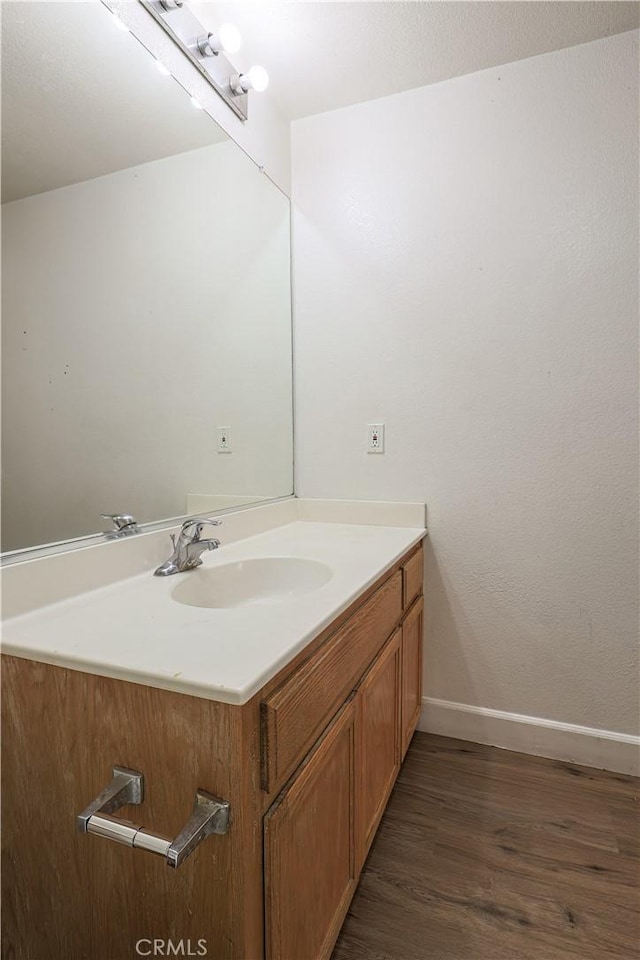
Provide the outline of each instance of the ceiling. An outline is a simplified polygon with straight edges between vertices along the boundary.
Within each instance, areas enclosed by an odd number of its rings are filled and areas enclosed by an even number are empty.
[[[193,109],[186,94],[171,77],[159,76],[152,57],[130,33],[118,31],[108,10],[100,2],[40,2],[2,2],[2,201],[5,202],[86,180],[227,139],[221,129],[205,113]]]
[[[475,2],[427,0],[387,0],[383,2],[328,0],[282,0],[273,3],[268,0],[187,0],[199,20],[212,29],[227,20],[236,23],[243,35],[243,68],[248,61],[261,63],[270,73],[270,92],[285,117],[291,120],[345,106],[616,34],[638,27],[640,4],[633,2],[581,2],[577,0],[566,2],[494,2],[490,0]]]

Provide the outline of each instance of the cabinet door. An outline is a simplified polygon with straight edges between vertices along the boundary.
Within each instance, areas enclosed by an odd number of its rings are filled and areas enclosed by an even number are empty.
[[[422,693],[422,660],[423,638],[423,601],[421,597],[408,612],[402,627],[402,689],[401,708],[402,756],[404,757],[420,716]]]
[[[266,950],[268,960],[324,960],[330,956],[356,886],[355,841],[355,725],[356,704],[353,697],[338,715],[317,747],[267,813],[264,820]]]
[[[397,630],[362,682],[358,698],[359,715],[358,766],[360,780],[358,829],[359,839],[359,868],[363,864],[399,770],[400,762],[400,691],[401,669],[401,630]]]

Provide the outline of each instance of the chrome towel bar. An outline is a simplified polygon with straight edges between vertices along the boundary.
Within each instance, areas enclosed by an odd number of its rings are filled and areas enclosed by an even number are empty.
[[[230,804],[202,790],[196,791],[194,809],[190,818],[175,839],[171,840],[130,822],[116,818],[112,814],[125,805],[140,805],[144,798],[144,776],[141,772],[115,765],[112,770],[112,780],[85,810],[77,816],[78,831],[82,833],[92,833],[131,847],[146,850],[164,857],[168,865],[175,868],[181,865],[203,839],[212,834],[226,834],[229,826]]]

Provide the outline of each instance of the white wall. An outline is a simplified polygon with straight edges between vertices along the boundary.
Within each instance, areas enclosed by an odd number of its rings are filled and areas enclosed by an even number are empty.
[[[302,497],[426,500],[431,511],[427,546],[425,696],[626,733],[638,732],[637,217],[637,31],[314,117],[293,125],[297,492]],[[388,425],[385,456],[365,455],[365,424],[379,419]]]
[[[229,141],[3,205],[2,211],[3,417],[3,550],[93,533],[105,527],[99,512],[130,511],[142,522],[185,514],[188,494],[224,494],[234,498],[289,495],[292,491],[291,355],[288,199]],[[232,454],[216,453],[216,426],[232,427]]]

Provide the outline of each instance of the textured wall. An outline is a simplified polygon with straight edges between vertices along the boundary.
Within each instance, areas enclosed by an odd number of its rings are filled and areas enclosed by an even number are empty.
[[[293,129],[294,236],[297,411],[297,491],[300,496],[427,500],[430,510],[427,581],[426,696],[630,733],[638,731],[637,430],[637,31],[295,122]],[[378,420],[388,424],[385,456],[365,455],[365,423]]]

